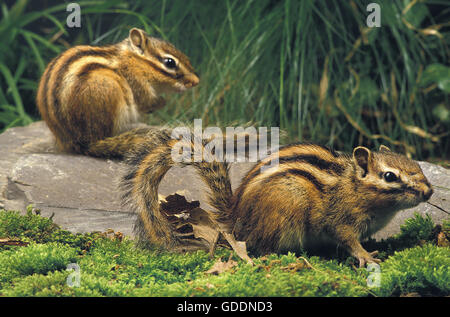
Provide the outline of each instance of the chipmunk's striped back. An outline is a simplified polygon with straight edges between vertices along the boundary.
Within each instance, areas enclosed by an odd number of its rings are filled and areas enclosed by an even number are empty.
[[[290,223],[294,226],[304,223],[309,216],[308,209],[312,209],[313,205],[321,206],[323,196],[329,189],[340,182],[344,173],[351,167],[346,156],[340,154],[325,147],[314,144],[292,144],[281,148],[279,152],[271,155],[254,166],[243,179],[233,196],[232,217],[237,224],[237,231],[238,239],[246,240],[255,238],[258,242],[258,250],[268,252],[285,248],[279,245],[284,232],[289,232],[289,239],[293,244],[290,249],[299,249],[303,232],[307,229],[301,226],[295,230],[286,226]],[[271,165],[271,160],[278,155],[278,163],[269,168],[263,168]],[[299,207],[306,211],[295,213],[293,210]],[[307,202],[300,201],[307,197]],[[280,215],[278,210],[284,210]]]
[[[314,144],[294,144],[280,148],[279,152],[268,157],[257,164],[249,171],[242,181],[234,196],[234,206],[238,205],[241,197],[246,195],[246,192],[251,192],[254,186],[259,186],[260,183],[269,183],[274,180],[281,178],[291,177],[298,177],[302,181],[312,185],[319,194],[325,190],[325,187],[337,182],[340,177],[348,166],[348,160],[340,158],[339,154],[324,147]],[[269,166],[275,156],[278,160],[278,164],[271,168],[262,169]]]
[[[379,152],[372,152],[362,147],[356,148],[353,156],[336,152],[325,147],[312,144],[296,144],[282,147],[278,154],[279,165],[266,169],[260,169],[270,164],[271,157],[266,158],[249,171],[234,194],[231,217],[236,224],[235,231],[238,239],[247,241],[249,247],[260,252],[291,251],[320,246],[332,241],[342,244],[354,253],[361,252],[358,240],[380,229],[394,216],[396,211],[413,206],[429,198],[432,192],[431,186],[426,179],[417,163],[401,155],[392,152],[384,148]],[[395,174],[395,180],[384,178],[390,173]]]
[[[115,95],[109,96],[101,102],[80,102],[84,93],[90,93],[86,83],[93,74],[102,74],[113,77],[120,95],[120,90],[127,92],[127,96],[131,96],[131,91],[127,91],[128,86],[124,80],[113,71],[117,68],[118,48],[114,46],[106,47],[79,46],[66,51],[51,61],[42,77],[37,96],[37,102],[41,115],[57,138],[57,142],[61,149],[82,152],[86,150],[91,140],[99,140],[113,135],[113,131],[115,127],[115,119],[120,103],[112,102],[108,98],[115,99]],[[100,115],[102,124],[97,124],[94,120],[100,120]],[[107,105],[108,112],[101,110]],[[124,101],[122,107],[127,106]],[[98,112],[102,113],[96,116]]]

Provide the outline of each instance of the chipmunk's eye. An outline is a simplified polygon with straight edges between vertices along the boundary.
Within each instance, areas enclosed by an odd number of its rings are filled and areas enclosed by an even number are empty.
[[[170,58],[164,58],[163,61],[164,65],[168,68],[171,69],[175,69],[176,67],[176,63],[174,59]]]
[[[394,173],[390,172],[386,172],[384,175],[384,180],[385,178],[386,182],[393,182],[397,180],[397,177]]]

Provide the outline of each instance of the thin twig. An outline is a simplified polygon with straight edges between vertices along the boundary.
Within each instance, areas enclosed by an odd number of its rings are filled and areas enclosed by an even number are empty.
[[[440,207],[429,202],[427,202],[427,203],[436,208],[448,214],[450,214],[450,213]]]

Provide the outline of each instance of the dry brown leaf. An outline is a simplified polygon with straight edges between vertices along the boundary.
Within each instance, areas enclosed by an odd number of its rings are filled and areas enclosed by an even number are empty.
[[[204,273],[208,274],[212,274],[217,275],[224,272],[229,270],[234,267],[237,266],[237,262],[231,259],[231,257],[230,257],[227,262],[222,262],[221,258],[220,260],[219,258],[209,270]]]
[[[199,201],[196,201],[188,202],[185,197],[175,193],[175,194],[167,196],[163,201],[160,201],[160,206],[161,210],[165,212],[169,215],[178,214],[184,211],[189,211],[200,206],[200,205]]]
[[[179,237],[183,240],[183,245],[180,250],[186,250],[202,248],[208,250],[212,256],[221,235],[225,239],[238,256],[253,265],[253,262],[247,253],[246,244],[244,241],[236,241],[231,231],[230,224],[220,222],[211,218],[209,213],[198,206],[201,204],[197,201],[188,202],[184,196],[176,193],[165,197],[159,196],[160,200],[160,209],[167,217],[169,221],[174,227]]]
[[[192,226],[194,235],[194,237],[206,240],[209,246],[209,253],[213,254],[216,244],[219,238],[219,232],[214,223],[210,219],[207,213],[203,209],[199,208],[194,208],[196,209],[191,210],[189,214],[190,216],[188,220]]]
[[[437,238],[437,246],[444,247],[448,247],[450,246],[450,242],[447,238],[444,232],[441,231],[438,235]]]
[[[281,268],[282,270],[291,272],[292,273],[306,269],[310,269],[310,266],[309,266],[303,261],[299,262],[297,262],[288,264],[288,266],[285,266]]]
[[[121,241],[124,239],[124,235],[123,233],[119,231],[115,232],[114,230],[109,228],[110,229],[106,229],[106,231],[101,233],[102,236],[109,239],[113,241],[116,240]]]
[[[268,266],[269,269],[271,269],[273,265],[279,265],[281,264],[281,260],[278,259],[270,261],[270,262]]]
[[[295,263],[290,263],[286,266],[280,266],[281,270],[286,271],[292,272],[292,273],[306,269],[314,269],[314,267],[303,257],[299,257]],[[281,260],[277,259],[271,261],[270,262],[267,266],[263,266],[263,267],[266,271],[270,271],[271,270],[273,266],[277,266],[281,265]]]
[[[221,232],[227,241],[239,257],[251,264],[253,265],[253,261],[251,259],[248,255],[246,247],[246,243],[243,241],[236,241],[234,237],[231,233]]]
[[[114,233],[114,238],[119,241],[122,241],[124,237],[124,234],[122,232],[118,231]]]
[[[199,292],[203,292],[206,290],[204,288],[200,287],[195,287],[194,290]]]

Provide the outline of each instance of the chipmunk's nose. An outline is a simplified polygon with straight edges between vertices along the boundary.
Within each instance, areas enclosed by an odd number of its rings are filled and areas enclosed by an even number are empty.
[[[428,187],[428,189],[423,191],[422,193],[424,201],[428,201],[432,195],[433,194],[433,190],[430,185],[430,187]]]
[[[198,75],[194,74],[191,74],[190,76],[186,78],[186,82],[185,86],[188,88],[190,88],[198,85],[200,80]]]

